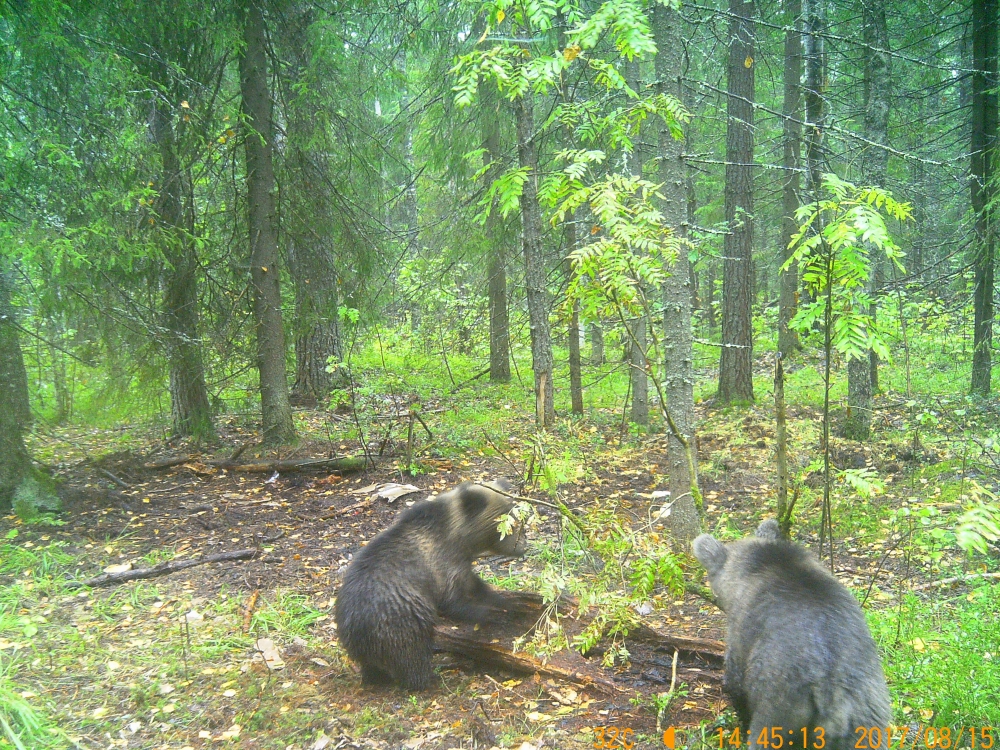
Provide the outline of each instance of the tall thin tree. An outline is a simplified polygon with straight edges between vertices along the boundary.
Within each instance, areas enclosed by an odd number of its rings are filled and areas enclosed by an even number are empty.
[[[262,431],[265,444],[279,444],[288,442],[295,437],[285,366],[285,338],[282,319],[274,172],[272,159],[273,143],[272,104],[268,84],[265,30],[264,20],[260,7],[252,0],[245,7],[244,46],[239,62],[242,105],[248,128],[245,139],[251,278],[262,411]]]
[[[782,188],[782,218],[779,253],[783,265],[792,253],[789,247],[792,237],[797,230],[795,213],[799,206],[801,164],[802,54],[802,0],[789,0],[785,5],[784,73],[783,90],[783,158],[784,182]],[[778,349],[782,357],[787,357],[801,347],[797,333],[789,324],[797,311],[799,274],[797,264],[792,264],[782,275],[780,280]]]
[[[673,433],[668,433],[668,479],[673,505],[665,524],[673,537],[683,543],[692,540],[702,531],[692,487],[697,486],[697,475],[691,476],[692,465],[697,473],[697,462],[688,460],[688,447],[697,456],[693,389],[694,379],[692,302],[690,265],[686,250],[683,246],[663,286],[663,307],[664,385],[667,407],[678,430],[688,442],[687,448]],[[665,124],[658,132],[659,172],[663,198],[662,209],[666,224],[681,236],[685,236],[689,218],[687,168],[684,161],[684,143],[674,138]],[[654,62],[658,93],[671,94],[682,100],[681,80],[684,70],[683,21],[679,11],[656,3],[652,9],[652,26],[658,51]]]
[[[30,472],[30,460],[24,441],[24,435],[30,426],[31,416],[26,372],[19,341],[18,331],[12,299],[12,287],[9,271],[5,263],[0,262],[0,508],[9,508],[15,492]]]
[[[998,63],[997,46],[998,0],[972,0],[972,45],[973,51],[971,161],[971,201],[975,218],[973,246],[974,285],[974,347],[970,390],[974,394],[986,397],[991,391],[992,350],[997,223],[995,219],[997,190],[996,166],[998,147]]]
[[[542,249],[542,223],[541,212],[537,197],[538,157],[534,130],[533,95],[530,90],[514,100],[520,168],[528,170],[519,200],[522,220],[522,245],[525,268],[525,281],[531,341],[535,396],[536,422],[539,427],[550,427],[554,422],[555,416],[553,400],[553,358],[549,320],[549,301],[546,289],[546,274]]]
[[[281,41],[287,67],[280,81],[284,88],[286,135],[282,191],[282,236],[295,293],[294,343],[296,367],[291,399],[297,403],[316,404],[328,396],[335,382],[334,373],[330,371],[329,361],[341,359],[338,276],[332,224],[338,212],[330,181],[330,145],[326,132],[326,120],[320,114],[321,104],[317,96],[317,83],[309,68],[314,51],[310,34],[316,13],[310,5],[289,5],[283,18]]]
[[[486,220],[488,248],[487,271],[488,280],[487,287],[489,313],[490,381],[505,384],[511,379],[509,325],[506,267],[507,258],[506,237],[501,213],[498,206],[494,205]],[[483,91],[481,121],[484,160],[489,168],[486,181],[491,184],[502,172],[502,157],[500,117],[504,105],[494,86],[489,86]]]
[[[888,139],[889,102],[891,63],[885,5],[884,0],[862,0],[862,29],[864,64],[863,70],[864,114],[863,123],[865,136],[869,143],[862,154],[861,165],[861,177],[864,184],[885,187],[889,154],[884,148],[870,144],[886,144]],[[843,434],[850,439],[864,441],[870,439],[873,402],[873,365],[872,352],[863,358],[852,358],[848,363],[848,410]],[[878,261],[874,251],[870,258],[868,293],[875,297]]]
[[[730,0],[729,8],[730,22],[727,97],[726,169],[724,197],[727,232],[724,239],[722,349],[720,357],[718,399],[723,403],[750,401],[754,398],[752,376],[753,333],[751,319],[751,309],[753,296],[753,262],[752,253],[754,222],[753,170],[754,149],[755,50],[755,22],[756,8],[754,0]]]

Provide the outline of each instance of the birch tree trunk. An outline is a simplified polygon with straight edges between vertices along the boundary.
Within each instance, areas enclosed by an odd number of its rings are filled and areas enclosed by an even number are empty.
[[[568,339],[571,403],[571,413],[582,415],[584,411],[583,404],[581,350],[580,309],[580,304],[579,300],[574,300],[570,316],[568,328]],[[571,214],[566,218],[565,231],[567,277],[571,276],[572,268],[568,256],[577,249],[577,225],[575,217]]]

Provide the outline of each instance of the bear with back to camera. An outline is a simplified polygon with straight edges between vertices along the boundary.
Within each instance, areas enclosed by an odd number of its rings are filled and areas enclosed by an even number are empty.
[[[794,738],[796,748],[802,747],[802,729],[807,729],[807,746],[838,750],[854,747],[860,728],[880,727],[883,747],[892,716],[889,695],[877,650],[857,599],[806,549],[782,538],[777,522],[771,519],[761,523],[755,535],[726,545],[705,533],[693,541],[694,554],[707,570],[711,588],[727,617],[725,684],[751,747],[756,745],[763,729],[766,741],[780,726],[785,746]]]
[[[410,690],[426,689],[432,683],[433,630],[439,616],[484,624],[505,607],[505,597],[482,581],[472,569],[472,562],[479,557],[492,554],[521,556],[526,548],[519,528],[502,539],[498,527],[499,518],[513,508],[513,502],[495,489],[508,493],[510,484],[502,481],[490,486],[468,482],[431,500],[420,501],[401,513],[395,523],[377,536],[357,554],[347,570],[335,602],[335,617],[340,641],[351,658],[361,666],[363,684],[372,685],[396,684]]]

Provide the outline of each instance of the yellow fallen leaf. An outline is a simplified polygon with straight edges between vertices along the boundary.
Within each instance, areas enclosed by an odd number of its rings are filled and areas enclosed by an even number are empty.
[[[238,737],[240,733],[240,727],[238,724],[234,724],[227,730],[223,732],[219,737],[224,740],[234,739]]]

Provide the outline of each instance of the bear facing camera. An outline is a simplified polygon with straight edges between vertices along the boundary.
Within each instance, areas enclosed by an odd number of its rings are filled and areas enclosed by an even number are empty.
[[[424,690],[432,684],[433,630],[440,616],[484,624],[505,608],[505,597],[482,581],[472,569],[472,561],[486,555],[523,556],[526,546],[520,527],[501,540],[497,520],[513,508],[513,502],[498,491],[509,492],[512,485],[502,480],[490,486],[468,482],[431,500],[420,501],[401,513],[393,525],[381,532],[359,551],[345,573],[335,604],[335,619],[341,644],[360,667],[364,685],[397,685],[409,690]]]
[[[765,737],[781,728],[785,746],[792,738],[800,749],[803,728],[808,731],[806,748],[819,747],[820,739],[827,750],[854,747],[857,727],[887,727],[892,719],[890,699],[877,650],[857,599],[806,548],[782,539],[777,522],[770,518],[758,527],[756,535],[725,545],[706,533],[693,540],[693,553],[708,571],[710,586],[727,618],[725,685],[752,749],[764,729]]]

